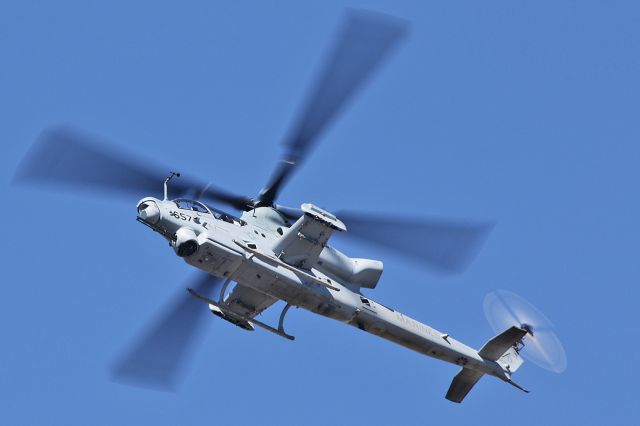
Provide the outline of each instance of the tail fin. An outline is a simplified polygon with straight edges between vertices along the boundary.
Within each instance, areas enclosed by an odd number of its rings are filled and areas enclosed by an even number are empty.
[[[512,327],[491,339],[480,349],[479,354],[481,357],[491,360],[496,361],[526,335],[527,331],[514,326]]]
[[[455,376],[445,397],[447,399],[453,402],[460,403],[466,396],[477,382],[484,374],[480,372],[468,368],[464,368]]]
[[[511,380],[510,376],[522,365],[523,361],[516,350],[516,346],[522,339],[526,335],[527,331],[514,326],[494,337],[487,342],[478,353],[484,358],[492,361],[496,361],[503,369],[505,373],[504,380],[516,387],[528,393],[528,391]],[[484,373],[463,367],[461,371],[455,376],[446,395],[446,399],[453,402],[460,403],[484,374]]]
[[[498,362],[509,374],[513,373],[522,365],[523,361],[516,350],[515,346],[520,342],[527,332],[526,330],[513,326],[490,340],[479,350],[479,355],[487,359]]]

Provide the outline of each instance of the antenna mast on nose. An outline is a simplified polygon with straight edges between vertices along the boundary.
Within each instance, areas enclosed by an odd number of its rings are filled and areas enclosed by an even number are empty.
[[[168,198],[168,183],[174,176],[179,178],[180,177],[180,173],[178,172],[173,172],[171,171],[168,177],[165,179],[164,184],[164,200],[165,202]]]

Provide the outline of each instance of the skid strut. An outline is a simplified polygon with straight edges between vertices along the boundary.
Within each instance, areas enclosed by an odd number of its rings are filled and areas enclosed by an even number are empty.
[[[285,307],[283,309],[280,316],[279,321],[278,327],[278,331],[284,334],[287,334],[284,330],[284,319],[289,309],[292,305],[291,306],[288,302]]]
[[[224,283],[221,289],[218,301],[218,304],[222,304],[224,301],[224,296],[229,285],[231,281],[231,278],[227,278]]]
[[[289,340],[293,340],[296,338],[284,332],[283,325],[284,317],[290,306],[289,304],[286,305],[280,317],[279,325],[278,329],[268,325],[254,318],[248,318],[231,311],[223,304],[214,301],[190,288],[186,290],[195,297],[198,298],[219,309],[226,315],[237,318],[242,321],[246,321],[256,325],[266,330],[285,338]]]

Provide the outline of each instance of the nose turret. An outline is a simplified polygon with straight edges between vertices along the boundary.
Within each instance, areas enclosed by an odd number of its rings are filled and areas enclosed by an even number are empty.
[[[157,204],[156,200],[147,198],[142,200],[137,206],[138,216],[143,220],[148,223],[155,224],[159,221],[160,217],[160,210]]]

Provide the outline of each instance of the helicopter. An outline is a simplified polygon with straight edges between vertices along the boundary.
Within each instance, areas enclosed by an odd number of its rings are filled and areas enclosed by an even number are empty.
[[[295,339],[285,328],[285,319],[292,306],[342,322],[417,352],[461,367],[445,397],[459,404],[483,375],[493,376],[525,392],[529,392],[511,378],[524,361],[520,355],[526,342],[536,342],[538,326],[515,315],[479,351],[433,328],[364,295],[362,289],[375,290],[385,269],[381,260],[349,257],[330,244],[331,237],[338,233],[392,249],[441,271],[456,272],[468,264],[492,228],[490,224],[386,217],[357,212],[330,212],[308,202],[295,209],[275,203],[277,198],[332,121],[408,33],[407,21],[379,13],[349,10],[325,64],[296,122],[284,141],[285,153],[264,188],[254,197],[238,195],[201,180],[174,172],[166,173],[167,169],[120,151],[92,135],[70,127],[56,127],[43,131],[17,170],[15,182],[75,186],[143,196],[136,205],[136,221],[161,236],[177,256],[203,273],[189,286],[183,298],[115,364],[113,372],[118,380],[153,387],[173,387],[197,322],[205,320],[201,313],[206,311],[242,329],[252,331],[257,327],[290,341]],[[277,324],[269,325],[257,317],[279,301],[285,302]],[[216,208],[223,204],[241,213],[235,215]],[[162,198],[149,195],[157,192],[163,182]],[[403,230],[414,238],[397,238]]]

